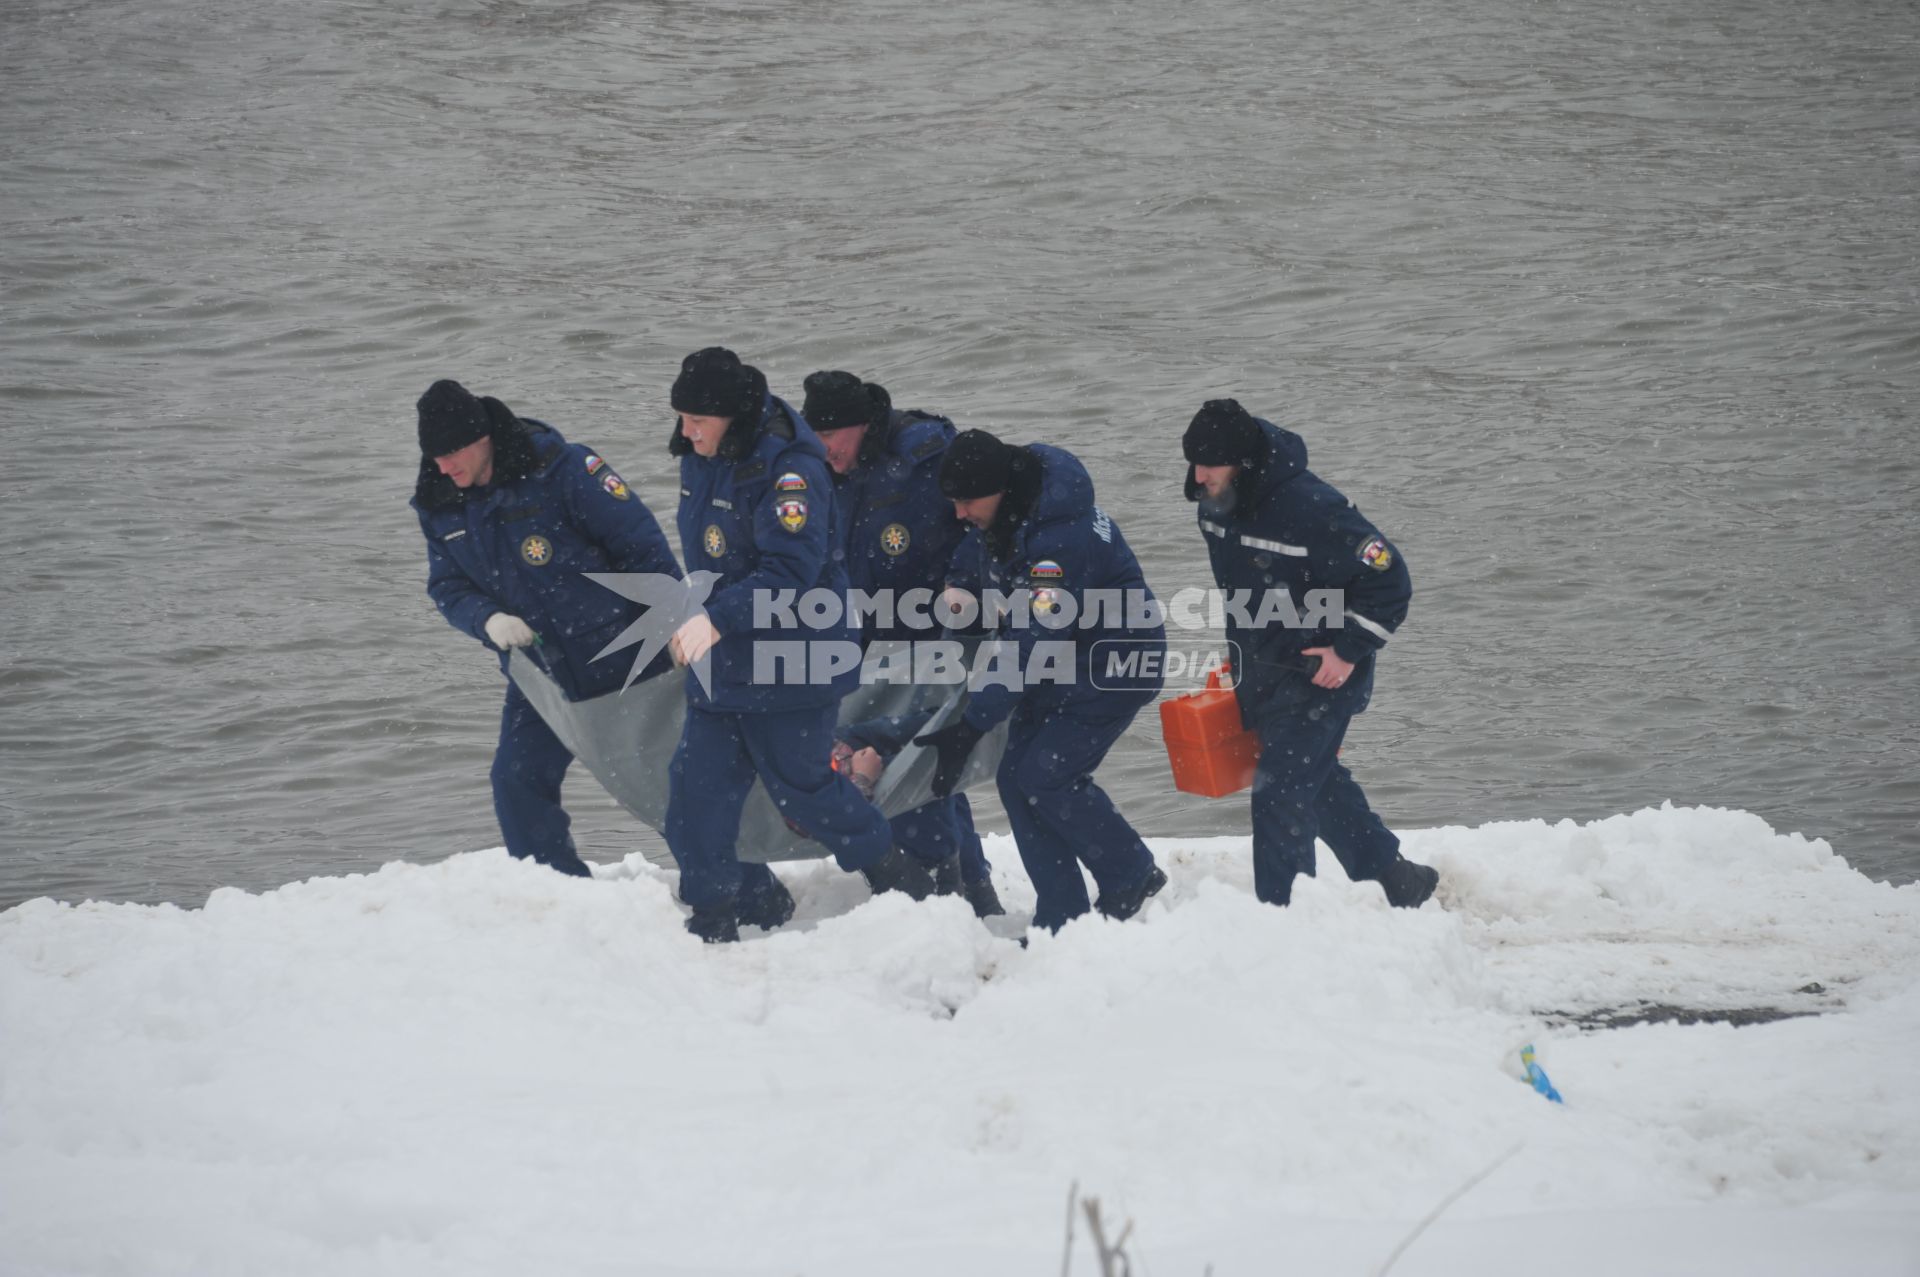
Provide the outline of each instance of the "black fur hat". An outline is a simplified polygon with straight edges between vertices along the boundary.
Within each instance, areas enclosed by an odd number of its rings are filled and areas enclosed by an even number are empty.
[[[1207,401],[1193,419],[1183,437],[1183,452],[1186,460],[1192,465],[1217,466],[1245,464],[1257,458],[1264,446],[1264,438],[1258,422],[1234,399],[1217,399]]]
[[[417,402],[418,436],[423,457],[434,458],[446,456],[474,443],[489,433],[490,423],[482,402],[455,380],[441,379],[433,383]]]
[[[764,390],[754,391],[757,371],[742,363],[735,353],[723,347],[710,347],[694,352],[683,360],[680,373],[671,388],[670,403],[677,412],[734,419],[747,416],[757,416]]]
[[[671,390],[670,403],[677,412],[728,418],[731,423],[717,455],[732,459],[744,458],[758,434],[769,388],[765,376],[756,368],[741,362],[735,353],[722,347],[708,347],[687,356]],[[670,455],[682,456],[693,450],[677,420],[669,446]]]
[[[973,429],[960,433],[948,448],[939,471],[938,481],[941,493],[951,500],[970,500],[1002,493],[1007,490],[1017,450],[986,431]]]
[[[884,423],[891,407],[890,395],[880,385],[862,382],[856,375],[842,371],[819,371],[808,375],[804,384],[803,415],[815,431],[821,433],[857,426]]]
[[[483,396],[475,400],[483,422],[480,434],[466,442],[475,442],[480,437],[490,437],[493,443],[493,484],[513,482],[532,473],[540,466],[533,440],[533,429],[514,414],[502,401],[490,396]],[[416,486],[416,496],[425,508],[439,508],[465,501],[469,491],[457,488],[450,478],[439,472],[435,459],[446,452],[428,453],[423,426],[423,454]],[[466,394],[456,382],[443,381],[430,388],[429,395],[444,385]]]

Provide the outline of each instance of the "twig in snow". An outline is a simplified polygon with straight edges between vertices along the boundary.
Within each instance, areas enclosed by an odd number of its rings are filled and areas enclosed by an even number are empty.
[[[1083,1204],[1101,1268],[1101,1277],[1131,1277],[1131,1265],[1124,1252],[1124,1246],[1132,1228],[1132,1220],[1127,1220],[1112,1245],[1106,1241],[1098,1198],[1087,1198]]]
[[[1448,1207],[1489,1176],[1502,1165],[1520,1152],[1524,1146],[1523,1142],[1512,1147],[1445,1197],[1423,1218],[1416,1224],[1375,1272],[1374,1277],[1384,1277],[1401,1256],[1411,1245]]]
[[[1065,1247],[1060,1277],[1069,1277],[1070,1271],[1074,1238],[1074,1212],[1077,1196],[1077,1180],[1071,1182],[1067,1203],[1065,1226]]]

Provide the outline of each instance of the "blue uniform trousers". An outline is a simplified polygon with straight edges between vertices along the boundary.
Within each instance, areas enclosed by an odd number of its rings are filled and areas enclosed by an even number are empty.
[[[1265,903],[1289,904],[1294,876],[1315,874],[1315,837],[1323,838],[1353,881],[1374,880],[1399,856],[1399,841],[1371,809],[1363,792],[1337,755],[1353,715],[1322,705],[1306,705],[1263,716],[1259,726],[1261,753],[1252,793],[1252,833],[1256,896]]]
[[[590,871],[578,854],[569,832],[570,820],[560,804],[562,780],[573,757],[515,685],[507,685],[499,739],[490,775],[495,811],[510,856],[529,859],[574,876],[590,876]]]
[[[889,822],[895,845],[930,867],[959,854],[962,881],[969,884],[985,881],[990,877],[991,868],[973,823],[970,805],[964,793],[956,793],[943,800],[939,799],[891,818]]]
[[[887,819],[830,765],[838,706],[830,705],[773,713],[727,713],[688,706],[682,737],[671,762],[669,801],[663,833],[681,871],[680,898],[699,910],[717,909],[761,888],[772,875],[763,865],[741,865],[735,852],[742,808],[757,776],[783,816],[830,849],[841,868],[855,872],[879,862],[892,847]]]
[[[1057,931],[1066,922],[1090,911],[1090,904],[1080,866],[1085,864],[1102,893],[1126,892],[1137,887],[1155,867],[1150,851],[1091,775],[1140,710],[1155,699],[1155,691],[1105,693],[1093,700],[1035,711],[1023,701],[1011,720],[1007,747],[997,773],[998,787],[1023,864],[1036,892],[1035,926]]]

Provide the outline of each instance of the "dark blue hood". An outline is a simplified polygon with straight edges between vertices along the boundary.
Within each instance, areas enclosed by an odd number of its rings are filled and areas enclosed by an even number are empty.
[[[770,395],[763,410],[761,422],[750,443],[741,453],[742,458],[761,454],[770,461],[791,451],[800,451],[826,463],[826,450],[824,444],[798,411],[780,397]]]
[[[1242,471],[1236,481],[1242,499],[1255,504],[1275,487],[1299,476],[1307,471],[1307,446],[1300,436],[1263,419],[1255,418],[1267,440],[1268,447],[1264,457]]]
[[[1027,449],[1041,464],[1042,470],[1040,491],[1026,519],[1030,526],[1037,527],[1050,523],[1075,520],[1093,510],[1095,493],[1090,475],[1082,463],[1070,453],[1050,445],[1034,444]]]
[[[1070,522],[1089,513],[1095,504],[1091,476],[1073,454],[1049,445],[1035,444],[1015,448],[1009,481],[999,510],[983,537],[989,554],[996,561],[1006,561],[1026,537],[1051,524]]]

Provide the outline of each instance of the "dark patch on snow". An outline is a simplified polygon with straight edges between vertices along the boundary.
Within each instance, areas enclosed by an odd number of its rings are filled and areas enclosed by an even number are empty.
[[[1697,1008],[1642,1001],[1628,1006],[1604,1008],[1575,1012],[1543,1012],[1548,1022],[1556,1027],[1570,1025],[1589,1031],[1623,1028],[1641,1024],[1670,1023],[1684,1025],[1723,1023],[1739,1027],[1819,1015],[1824,1009],[1794,1009],[1778,1007]],[[1803,992],[1824,991],[1809,985]]]

